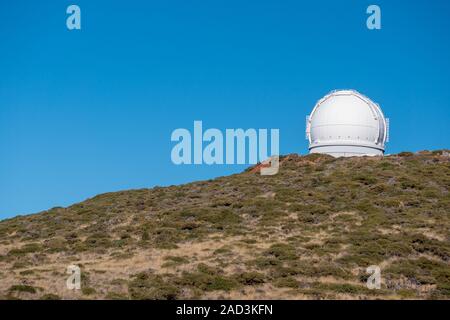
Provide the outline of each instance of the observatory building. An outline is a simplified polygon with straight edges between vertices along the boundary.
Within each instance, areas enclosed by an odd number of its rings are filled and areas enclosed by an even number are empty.
[[[357,156],[370,156],[383,155],[385,150],[385,144],[388,140],[389,124],[389,119],[385,118],[379,105],[375,103],[365,96],[354,90],[336,90],[328,94],[317,102],[311,113],[306,119],[306,137],[309,141],[309,147],[310,153],[325,153],[336,157]]]

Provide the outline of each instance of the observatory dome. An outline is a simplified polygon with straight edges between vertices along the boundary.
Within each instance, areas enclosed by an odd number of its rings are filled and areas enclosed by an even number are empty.
[[[311,113],[307,118],[306,129],[306,136],[309,141],[309,147],[310,153],[325,153],[336,157],[347,156],[384,155],[385,144],[388,140],[388,129],[389,121],[385,118],[379,105],[375,103],[365,96],[354,90],[337,90],[328,94],[317,102]]]

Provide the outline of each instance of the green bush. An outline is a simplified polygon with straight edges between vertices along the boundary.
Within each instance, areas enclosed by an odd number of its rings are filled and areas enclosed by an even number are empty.
[[[215,274],[211,274],[202,272],[183,272],[181,278],[175,280],[178,285],[190,287],[196,289],[203,291],[210,291],[221,290],[228,291],[237,287],[238,287],[239,283],[235,279]]]
[[[96,290],[94,288],[90,287],[82,287],[81,290],[84,295],[92,295],[96,293]]]
[[[244,285],[256,285],[261,284],[265,282],[265,277],[263,274],[256,272],[245,272],[236,276],[236,280],[240,283]]]
[[[167,256],[163,258],[168,262],[163,263],[162,266],[163,267],[172,267],[180,265],[189,263],[189,261],[186,257],[176,256]]]
[[[161,276],[143,272],[135,275],[133,280],[129,282],[128,288],[129,294],[132,299],[143,300],[172,300],[176,299],[179,294],[179,289],[175,286],[164,280]]]
[[[279,243],[272,245],[269,249],[265,251],[265,254],[268,255],[273,256],[279,260],[293,260],[297,259],[297,256],[295,248],[289,244]]]
[[[29,243],[31,244],[27,244],[18,249],[11,249],[8,253],[8,255],[25,255],[25,254],[38,252],[42,250],[42,246],[38,243]]]
[[[14,285],[10,287],[9,292],[23,292],[35,294],[36,293],[36,289],[34,287],[27,285]]]
[[[294,278],[290,277],[286,277],[284,278],[280,278],[275,280],[274,285],[277,287],[297,288],[299,287],[299,282]]]

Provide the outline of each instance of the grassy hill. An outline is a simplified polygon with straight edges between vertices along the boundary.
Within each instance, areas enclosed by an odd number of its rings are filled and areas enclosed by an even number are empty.
[[[447,151],[405,153],[384,157],[342,158],[336,159],[323,155],[289,155],[281,158],[280,172],[274,176],[260,176],[257,166],[236,175],[171,187],[135,190],[103,194],[66,208],[56,208],[36,214],[0,221],[0,298],[45,299],[178,299],[187,298],[336,299],[366,298],[371,299],[423,298],[450,299],[450,158]],[[66,267],[72,264],[80,266],[82,273],[82,290],[66,290]],[[366,288],[366,267],[377,264],[381,269],[382,287],[379,291]]]

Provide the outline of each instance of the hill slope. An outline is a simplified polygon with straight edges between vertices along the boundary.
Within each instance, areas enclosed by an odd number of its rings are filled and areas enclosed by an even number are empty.
[[[254,167],[240,174],[183,185],[103,194],[67,208],[55,208],[38,214],[0,221],[0,298],[48,298],[118,299],[234,298],[291,299],[314,298],[427,298],[450,299],[450,194],[450,159],[445,151],[405,153],[386,157],[342,158],[336,159],[322,155],[290,155],[281,158],[280,172],[274,176],[260,176]],[[72,264],[80,265],[82,272],[82,290],[66,290],[66,267]],[[367,278],[366,267],[377,264],[381,268],[382,286],[381,290],[369,290],[365,284]]]

